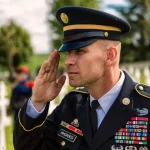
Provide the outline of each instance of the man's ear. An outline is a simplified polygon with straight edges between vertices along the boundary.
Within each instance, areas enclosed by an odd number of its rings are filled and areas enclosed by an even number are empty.
[[[107,65],[111,65],[115,63],[118,52],[116,48],[114,47],[110,47],[107,51],[107,56],[106,63]]]

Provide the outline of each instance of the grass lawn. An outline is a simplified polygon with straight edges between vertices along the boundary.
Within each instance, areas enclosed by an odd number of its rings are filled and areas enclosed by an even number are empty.
[[[29,70],[34,71],[39,67],[41,66],[45,59],[46,60],[47,60],[49,55],[50,54],[36,54],[32,56],[31,56],[29,60],[30,61],[22,65],[26,65],[29,69]]]
[[[13,115],[9,115],[9,117],[11,120],[11,125],[5,127],[5,131],[6,143],[6,150],[14,150],[13,145]],[[6,80],[5,84],[7,89],[7,96],[6,96],[8,99],[9,101],[11,93],[11,89],[8,82]]]
[[[13,145],[13,127],[11,124],[9,127],[8,125],[5,129],[6,137],[6,150],[14,150]],[[12,117],[11,118],[12,120]],[[12,122],[12,124],[13,124],[13,123]]]

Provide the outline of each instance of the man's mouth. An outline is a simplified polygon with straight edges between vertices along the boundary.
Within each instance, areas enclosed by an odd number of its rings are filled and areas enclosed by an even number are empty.
[[[68,72],[69,77],[70,76],[79,74],[77,73],[79,72]]]

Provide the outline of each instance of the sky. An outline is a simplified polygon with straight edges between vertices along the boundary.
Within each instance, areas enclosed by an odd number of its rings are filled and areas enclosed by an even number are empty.
[[[105,11],[114,15],[120,16],[119,15],[114,9],[111,9],[106,6],[113,4],[111,5],[116,5],[121,6],[119,5],[123,6],[127,6],[127,4],[126,0],[103,0],[104,4],[104,11]]]
[[[31,36],[31,42],[33,46],[35,53],[49,53],[50,47],[49,41],[51,41],[51,38],[49,29],[47,23],[47,16],[49,8],[46,2],[46,0],[0,0],[0,25],[7,23],[9,19],[14,19],[15,21],[29,32]],[[106,8],[107,5],[109,4],[120,5],[124,5],[126,4],[125,0],[104,0],[104,7],[103,7],[105,11],[110,13],[113,14],[118,15],[114,10]]]

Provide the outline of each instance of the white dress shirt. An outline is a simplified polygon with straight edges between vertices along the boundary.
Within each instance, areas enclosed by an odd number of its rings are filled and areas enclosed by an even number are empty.
[[[120,69],[121,73],[121,76],[119,80],[113,88],[104,95],[98,99],[98,101],[100,105],[96,110],[98,118],[98,123],[97,128],[99,127],[105,116],[112,105],[118,96],[121,90],[123,83],[125,79],[125,76],[123,71],[121,70]],[[91,106],[91,102],[96,99],[94,98],[90,95],[90,104]]]
[[[121,76],[118,82],[117,83],[113,88],[100,98],[99,97],[98,101],[101,107],[99,107],[96,109],[98,117],[98,127],[99,127],[103,119],[107,113],[111,106],[114,102],[120,92],[121,89],[125,78],[125,76],[122,70],[120,70],[121,72]],[[36,118],[44,111],[45,107],[44,107],[39,113],[33,105],[30,99],[29,100],[27,105],[27,109],[26,111],[27,115],[28,115],[33,118]],[[90,94],[90,103],[94,100],[96,99],[94,98],[93,98]]]

